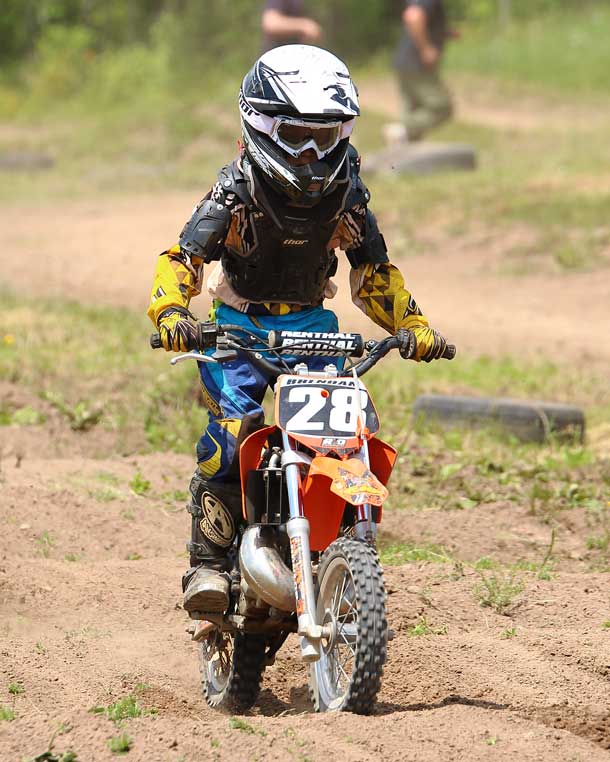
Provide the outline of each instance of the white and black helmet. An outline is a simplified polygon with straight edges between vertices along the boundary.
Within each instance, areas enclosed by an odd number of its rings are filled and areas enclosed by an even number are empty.
[[[286,45],[271,50],[260,57],[244,78],[240,92],[239,102],[245,152],[254,169],[263,173],[263,177],[276,191],[286,194],[295,203],[310,206],[332,191],[337,181],[347,168],[347,146],[359,109],[357,90],[344,63],[328,51],[309,45]],[[317,160],[301,166],[294,166],[289,157],[297,158],[309,148],[315,152]]]

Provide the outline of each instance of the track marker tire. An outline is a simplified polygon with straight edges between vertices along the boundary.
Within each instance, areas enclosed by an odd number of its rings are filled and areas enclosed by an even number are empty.
[[[568,439],[583,442],[585,434],[585,416],[581,409],[574,406],[542,401],[532,401],[504,398],[433,395],[420,395],[413,404],[413,423],[418,424],[432,422],[445,428],[468,428],[497,427],[515,436],[523,442],[545,442],[552,438]]]

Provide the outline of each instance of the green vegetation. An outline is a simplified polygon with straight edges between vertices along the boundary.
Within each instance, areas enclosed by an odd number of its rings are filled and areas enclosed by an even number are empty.
[[[94,706],[88,711],[93,714],[104,714],[112,721],[118,724],[124,720],[142,716],[143,710],[139,704],[137,698],[131,694],[107,706]]]
[[[525,585],[522,579],[516,578],[513,572],[506,573],[498,572],[486,574],[479,570],[480,583],[476,585],[473,591],[476,600],[484,607],[490,607],[500,614],[505,614],[515,603],[518,596],[524,589]]]
[[[16,716],[15,712],[12,708],[0,705],[0,722],[5,721],[9,722],[14,720]]]
[[[471,26],[467,30],[467,44],[456,44],[449,47],[448,66],[481,74],[492,74],[502,80],[523,85],[540,85],[564,92],[601,92],[607,87],[607,79],[603,72],[607,68],[605,31],[610,23],[610,13],[607,5],[600,3],[584,3],[576,8],[557,9],[558,2],[551,2],[546,7],[552,11],[541,16],[535,2],[530,4],[531,17],[527,22],[516,23],[504,29],[487,25],[477,30]]]
[[[237,717],[231,717],[229,720],[229,727],[232,729],[238,730],[247,734],[257,734],[262,736],[266,736],[267,732],[263,729],[257,728],[249,723],[245,720],[241,718]]]
[[[62,395],[57,392],[46,391],[41,394],[42,399],[46,400],[51,406],[59,411],[68,421],[71,429],[75,431],[87,431],[96,425],[101,419],[103,412],[102,406],[98,403],[91,405],[85,401],[80,400],[73,405],[69,405],[63,400]]]
[[[151,482],[143,477],[143,476],[138,470],[131,481],[130,480],[129,486],[133,493],[140,496],[144,496],[150,491],[151,487]]]
[[[41,425],[45,422],[46,418],[41,412],[27,405],[23,407],[14,409],[8,404],[3,401],[0,405],[0,425],[36,426]]]
[[[501,634],[501,638],[506,639],[510,639],[517,636],[517,629],[514,627],[509,627],[511,628],[506,628]]]
[[[128,753],[133,744],[133,740],[125,731],[123,733],[108,740],[107,743],[111,752],[117,754]]]
[[[11,695],[18,695],[22,694],[26,691],[24,687],[21,683],[15,682],[11,682],[8,687],[8,690]]]
[[[446,625],[436,626],[432,626],[427,620],[425,616],[421,616],[419,620],[416,624],[411,626],[406,629],[406,634],[410,637],[418,637],[428,635],[443,635],[447,634],[448,629]]]
[[[40,552],[43,557],[48,558],[52,549],[55,545],[55,540],[50,533],[45,529],[37,539],[37,544],[38,542]]]
[[[419,546],[406,543],[394,543],[387,545],[382,544],[378,555],[383,565],[401,565],[407,563],[416,563],[421,562],[428,563],[447,563],[453,561],[443,547],[432,545],[427,545]]]

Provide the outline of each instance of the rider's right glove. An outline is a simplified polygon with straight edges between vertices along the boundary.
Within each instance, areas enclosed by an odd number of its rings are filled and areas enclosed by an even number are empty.
[[[162,344],[166,351],[177,351],[182,352],[197,348],[198,332],[198,326],[197,322],[189,312],[183,308],[175,307],[171,307],[161,313],[158,320],[158,328]]]

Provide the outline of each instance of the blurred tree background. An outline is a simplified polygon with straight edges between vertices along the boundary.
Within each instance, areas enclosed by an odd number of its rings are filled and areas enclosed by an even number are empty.
[[[64,0],[4,0],[0,14],[0,60],[4,66],[13,64],[48,44],[48,38],[58,39],[58,28],[71,33],[75,48],[83,47],[85,43],[96,51],[124,45],[150,42],[155,36],[155,29],[168,14],[173,19],[172,30],[178,54],[212,59],[220,55],[223,59],[243,64],[257,53],[260,2],[253,0],[173,0]],[[325,24],[328,44],[343,54],[358,58],[386,45],[395,32],[389,34],[404,4],[402,0],[333,0],[332,4],[323,0],[310,0],[311,12]],[[584,0],[446,0],[446,5],[454,21],[486,22],[536,17],[545,12],[583,8]],[[63,35],[64,43],[70,35]]]
[[[65,97],[93,84],[102,97],[120,98],[154,85],[157,90],[165,77],[184,83],[186,75],[207,90],[220,67],[224,73],[242,72],[256,56],[260,45],[261,0],[133,0],[3,0],[0,16],[0,81],[5,85],[19,83],[22,91],[32,91],[34,98]],[[312,14],[324,24],[326,45],[345,57],[351,65],[366,61],[374,54],[393,45],[400,31],[401,0],[311,0]],[[606,0],[584,2],[580,0],[445,0],[451,16],[455,22],[496,32],[508,22],[538,18],[546,13],[581,12],[583,7],[607,6]],[[106,66],[103,85],[94,74],[99,65]]]
[[[26,175],[17,175],[0,196],[44,194],[52,181],[66,194],[86,181],[100,187],[116,187],[116,167],[121,167],[126,183],[194,183],[205,167],[214,170],[218,155],[233,150],[239,131],[236,97],[239,81],[260,52],[262,0],[65,0],[2,0],[0,7],[0,121],[18,125],[0,135],[0,152],[36,151],[53,156],[62,171],[33,186]],[[477,93],[483,84],[498,95],[516,85],[521,95],[529,91],[544,91],[546,96],[598,98],[607,92],[607,31],[610,26],[608,0],[445,0],[453,23],[463,33],[460,40],[448,46],[445,64],[451,87],[464,93]],[[325,36],[322,44],[342,56],[363,88],[394,79],[390,64],[401,29],[402,0],[309,0],[310,13],[322,23]],[[382,94],[380,102],[369,104],[358,128],[358,147],[366,152],[382,146],[381,128],[386,118]],[[456,122],[445,127],[444,139],[483,141]]]

